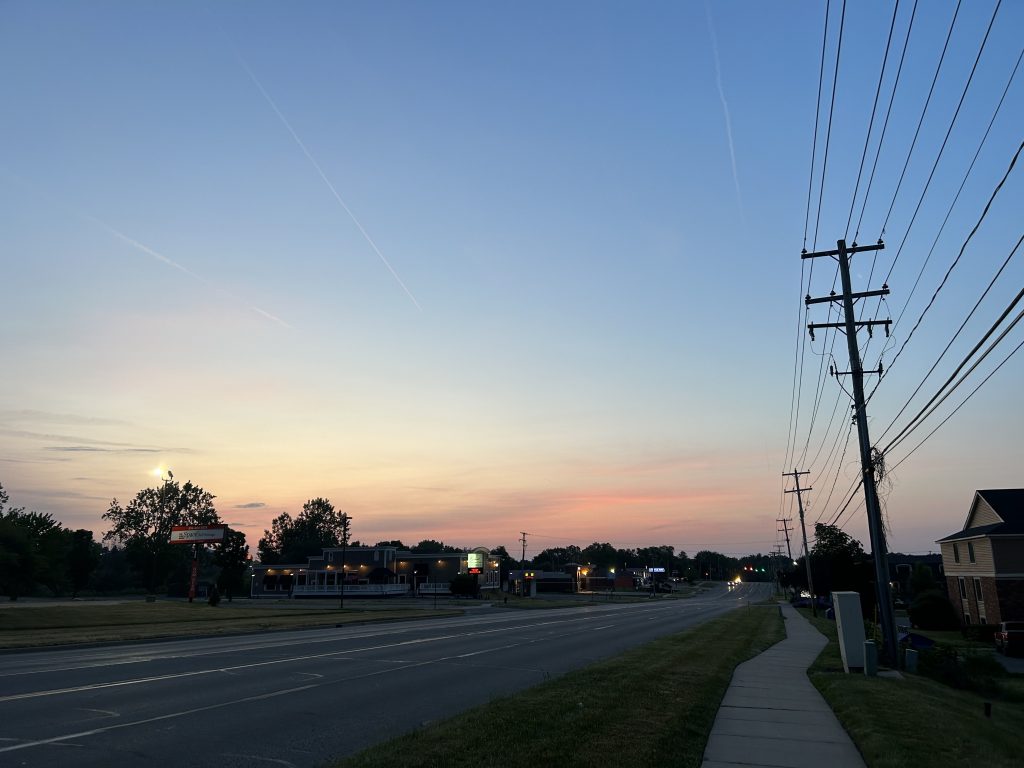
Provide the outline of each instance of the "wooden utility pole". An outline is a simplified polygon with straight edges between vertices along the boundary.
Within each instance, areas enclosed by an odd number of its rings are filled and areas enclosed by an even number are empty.
[[[785,493],[796,493],[797,495],[799,514],[802,532],[805,561],[806,573],[811,602],[812,615],[816,617],[816,596],[813,581],[808,542],[805,521],[805,515],[802,500],[802,492],[810,491],[812,488],[801,488],[799,482],[799,476],[809,474],[808,471],[799,472],[795,470],[791,473],[783,473],[783,476],[793,476],[796,486],[795,490],[786,490]],[[787,544],[788,542],[788,530],[787,532]]]
[[[526,538],[528,534],[525,532],[521,532],[522,554],[521,563],[521,567],[525,569],[525,556],[527,540]]]
[[[862,475],[869,532],[874,563],[878,609],[884,643],[882,657],[895,669],[899,664],[896,628],[890,592],[886,540],[877,493],[875,473],[868,427],[863,382],[864,375],[856,332],[864,326],[871,335],[874,326],[881,325],[888,336],[891,320],[856,320],[854,312],[854,301],[863,298],[888,295],[889,289],[884,284],[881,290],[854,293],[852,289],[849,262],[852,255],[859,252],[881,250],[885,247],[881,240],[875,245],[847,247],[845,240],[838,240],[836,250],[800,254],[802,258],[832,257],[838,261],[842,284],[842,293],[814,299],[807,295],[805,305],[827,302],[842,302],[845,320],[841,323],[808,324],[812,339],[815,328],[830,327],[843,331],[847,338],[850,367],[848,372],[833,371],[834,375],[851,375],[853,386],[854,412],[858,430]],[[877,370],[867,372],[882,375],[881,364]]]
[[[781,529],[785,534],[787,550],[790,561],[792,561],[792,555],[788,524],[789,519],[785,518],[781,518],[776,521],[783,524],[783,528]]]

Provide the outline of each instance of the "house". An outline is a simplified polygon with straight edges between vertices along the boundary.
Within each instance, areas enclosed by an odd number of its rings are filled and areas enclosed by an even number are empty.
[[[1010,620],[1024,620],[1024,489],[977,490],[962,530],[938,540],[941,550],[944,570],[950,597],[964,624],[993,624]]]

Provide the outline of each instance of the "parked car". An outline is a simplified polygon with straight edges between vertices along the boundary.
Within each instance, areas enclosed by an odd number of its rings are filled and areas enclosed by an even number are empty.
[[[996,650],[1008,656],[1024,652],[1024,621],[1011,621],[1007,622],[1002,622],[994,634],[994,639]]]

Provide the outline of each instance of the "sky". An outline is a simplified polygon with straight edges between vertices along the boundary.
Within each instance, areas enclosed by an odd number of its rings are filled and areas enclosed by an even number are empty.
[[[222,520],[245,532],[252,548],[273,517],[322,496],[352,516],[355,539],[519,547],[520,531],[528,532],[527,552],[594,541],[742,554],[769,551],[780,542],[778,517],[797,518],[788,472],[801,470],[808,524],[835,519],[868,546],[864,505],[841,508],[859,474],[856,431],[849,431],[850,376],[829,377],[828,364],[849,371],[845,340],[818,331],[812,343],[801,325],[836,320],[825,304],[805,308],[802,297],[833,291],[835,260],[802,261],[799,252],[885,238],[886,250],[853,256],[853,290],[891,289],[883,305],[858,302],[860,317],[898,319],[891,336],[858,334],[866,365],[886,372],[867,376],[871,441],[883,448],[932,395],[1021,290],[1024,254],[1013,257],[906,411],[899,412],[1020,238],[1024,167],[1010,172],[961,258],[922,316],[1024,138],[1024,72],[1010,79],[1021,50],[1024,4],[1001,3],[973,76],[971,70],[997,3],[973,2],[959,6],[936,0],[917,8],[884,135],[882,127],[913,4],[900,2],[874,121],[870,121],[894,8],[891,2],[828,3],[818,2],[303,2],[27,2],[0,2],[0,288],[5,310],[0,329],[0,479],[12,502],[102,534],[111,499],[127,502],[163,468],[212,492]],[[924,553],[963,524],[976,488],[1020,487],[1022,355],[1012,357],[919,449],[908,455],[1024,338],[1016,325],[932,417],[888,453],[882,491],[891,550]]]

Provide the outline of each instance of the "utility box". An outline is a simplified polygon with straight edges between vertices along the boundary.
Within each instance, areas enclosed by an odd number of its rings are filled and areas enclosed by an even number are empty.
[[[864,646],[865,634],[859,593],[852,591],[832,592],[832,595],[837,632],[845,673],[863,671],[865,664]]]

